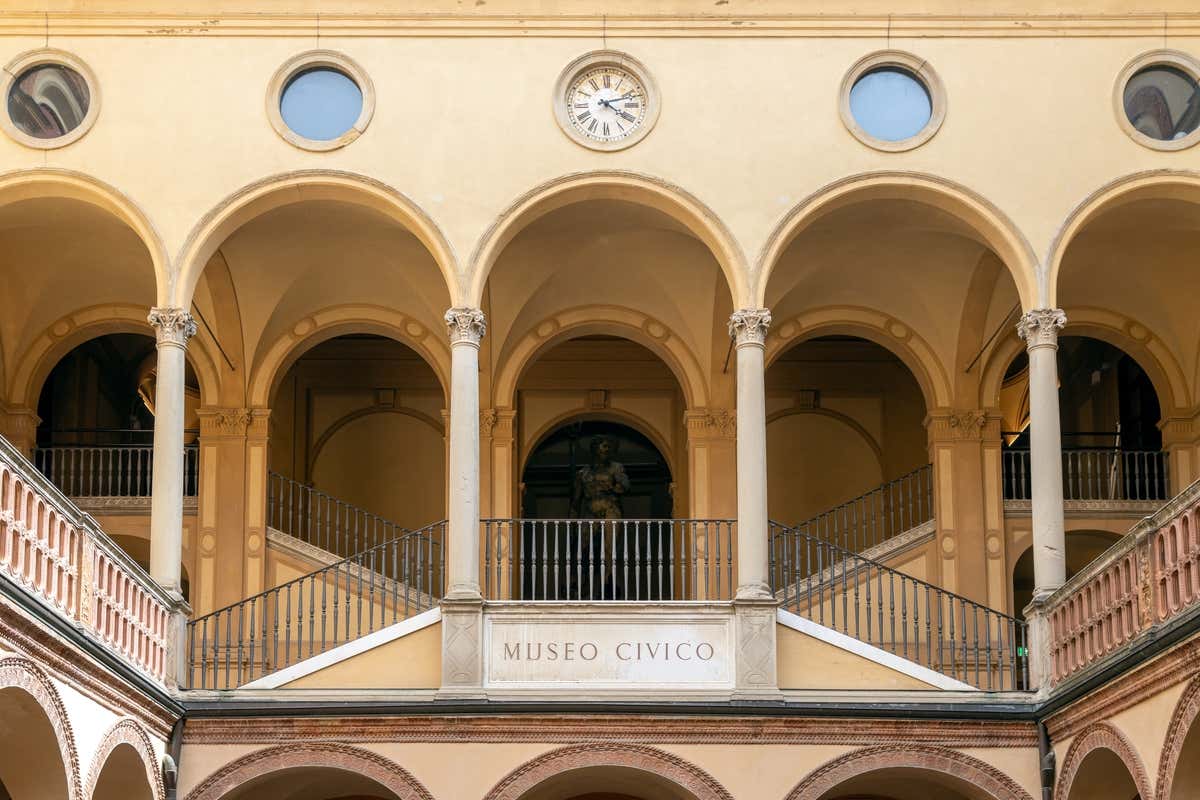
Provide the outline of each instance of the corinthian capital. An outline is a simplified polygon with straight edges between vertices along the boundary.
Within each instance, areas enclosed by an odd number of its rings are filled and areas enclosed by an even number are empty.
[[[769,309],[743,309],[733,312],[729,320],[728,325],[729,336],[736,341],[737,346],[748,345],[754,345],[763,346],[772,318]]]
[[[486,330],[486,322],[484,313],[479,308],[461,307],[456,307],[448,310],[445,315],[445,321],[448,327],[448,335],[452,346],[459,343],[479,344]]]
[[[1031,349],[1044,346],[1057,346],[1058,331],[1066,324],[1066,316],[1064,311],[1060,309],[1036,309],[1025,313],[1017,324],[1018,335],[1026,341],[1027,349]]]
[[[197,326],[193,317],[185,309],[168,307],[156,307],[151,309],[147,319],[151,326],[155,328],[157,341],[161,343],[169,343],[181,346],[186,346],[188,340],[197,333]]]

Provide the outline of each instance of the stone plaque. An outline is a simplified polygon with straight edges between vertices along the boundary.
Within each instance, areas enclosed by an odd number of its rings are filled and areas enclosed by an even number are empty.
[[[728,609],[706,605],[669,609],[659,606],[640,607],[623,604],[620,609],[606,609],[604,603],[572,608],[567,614],[561,606],[536,608],[521,606],[485,611],[486,686],[497,689],[546,689],[578,687],[620,690],[728,690],[734,685],[733,623]]]

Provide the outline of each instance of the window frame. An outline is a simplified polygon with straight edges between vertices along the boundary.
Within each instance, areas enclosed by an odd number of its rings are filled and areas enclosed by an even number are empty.
[[[902,152],[914,149],[924,144],[936,134],[944,121],[947,110],[946,92],[940,79],[928,62],[910,53],[897,50],[886,50],[872,53],[862,58],[851,67],[843,78],[839,92],[839,113],[845,127],[854,137],[867,146],[883,152]],[[930,118],[920,132],[906,139],[891,141],[875,137],[864,129],[853,115],[850,103],[850,93],[859,80],[868,73],[882,68],[890,68],[908,73],[924,87],[929,96],[931,105]]]
[[[286,61],[273,75],[268,86],[266,96],[266,113],[271,125],[283,140],[300,149],[315,152],[325,152],[342,148],[359,138],[368,126],[374,114],[375,102],[375,90],[368,74],[359,64],[345,54],[330,50],[311,50],[294,56]],[[356,84],[362,95],[362,107],[358,118],[346,132],[334,139],[318,140],[305,137],[290,128],[282,117],[281,106],[283,91],[293,79],[303,72],[319,68],[332,69],[343,74]]]
[[[99,116],[101,105],[101,94],[96,76],[86,63],[72,53],[52,48],[39,48],[19,55],[6,65],[0,83],[0,93],[4,106],[3,111],[0,115],[0,126],[10,138],[24,146],[36,149],[47,150],[58,149],[73,144],[89,132]],[[9,96],[16,82],[30,70],[44,66],[60,66],[74,71],[84,80],[89,94],[87,110],[77,126],[61,136],[45,139],[33,136],[20,129],[9,115]]]

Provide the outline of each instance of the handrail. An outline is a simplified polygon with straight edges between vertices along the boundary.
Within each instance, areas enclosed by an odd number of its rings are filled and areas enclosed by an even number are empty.
[[[444,549],[446,522],[441,521],[383,542],[324,567],[192,620],[188,625],[188,686],[200,689],[230,689],[434,607],[444,592]]]
[[[350,556],[408,533],[408,529],[373,512],[334,497],[313,487],[272,471],[268,475],[268,525],[288,535],[339,556]]]
[[[771,522],[772,589],[785,609],[986,691],[1020,690],[1028,686],[1026,622],[914,577],[838,545],[795,528],[788,529]]]
[[[74,498],[150,498],[153,493],[153,446],[148,444],[54,445],[33,447],[32,460],[35,467],[65,493]],[[196,497],[198,493],[199,459],[199,445],[186,445],[183,454],[183,485],[185,497]]]
[[[1130,450],[1110,447],[1062,448],[1063,496],[1065,500],[1094,501],[1166,501],[1170,491],[1170,461],[1168,452],[1157,450]],[[1002,473],[1003,495],[1006,500],[1030,500],[1032,496],[1031,450],[1027,449],[1004,449],[1002,456]]]

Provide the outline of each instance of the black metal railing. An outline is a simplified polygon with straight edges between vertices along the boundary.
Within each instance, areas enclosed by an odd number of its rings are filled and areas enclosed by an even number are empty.
[[[988,691],[1022,690],[1028,686],[1027,633],[1025,622],[878,563],[820,537],[771,522],[770,572],[773,591],[784,609],[970,685]]]
[[[442,521],[381,543],[331,565],[190,621],[188,627],[189,689],[232,689],[437,606],[444,592],[444,560],[446,523]]]
[[[153,445],[133,444],[115,444],[111,445],[52,445],[33,448],[32,459],[37,469],[65,494],[74,499],[87,498],[147,498],[153,495]],[[198,492],[199,450],[196,445],[187,445],[184,450],[183,471],[184,497],[195,497]]]
[[[734,589],[734,520],[664,519],[484,519],[481,524],[484,597],[495,600],[626,601],[730,599]]]
[[[1164,501],[1170,497],[1169,454],[1163,451],[1151,451],[1090,448],[1062,450],[1064,500],[1121,501]],[[1003,498],[1011,500],[1030,500],[1032,495],[1031,452],[1026,449],[1010,449],[1003,452]]]
[[[362,508],[333,497],[314,488],[271,471],[268,476],[268,525],[288,535],[337,555],[348,556],[381,544],[406,534],[409,530]]]

